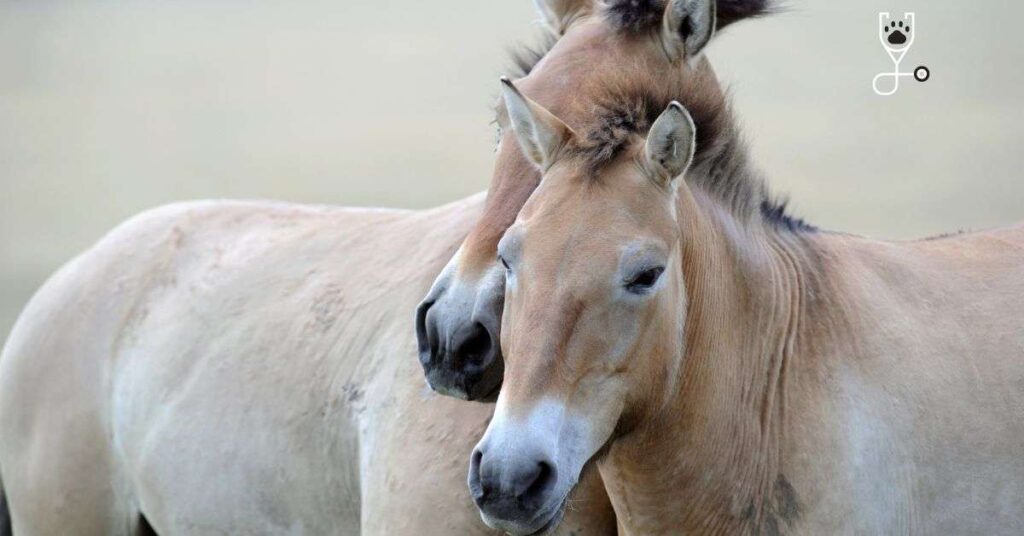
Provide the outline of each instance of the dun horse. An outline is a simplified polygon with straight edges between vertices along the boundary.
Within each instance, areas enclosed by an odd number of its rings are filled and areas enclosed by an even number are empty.
[[[493,405],[467,403],[434,394],[424,385],[406,312],[411,309],[480,213],[481,195],[427,212],[367,210],[240,202],[196,202],[155,209],[129,220],[57,272],[31,300],[14,327],[0,359],[0,469],[15,536],[78,535],[330,534],[349,535],[495,534],[481,522],[465,486],[464,461],[491,414]],[[614,534],[615,522],[600,483],[594,481],[578,497],[563,533]]]
[[[51,277],[22,312],[0,356],[0,471],[6,503],[17,535],[204,534],[494,534],[481,521],[465,486],[464,460],[492,414],[492,404],[465,404],[427,391],[415,360],[416,345],[406,316],[471,229],[505,229],[531,189],[497,187],[485,204],[481,195],[430,211],[363,210],[266,203],[198,202],[155,209],[129,220]],[[560,534],[614,534],[616,522],[596,472],[575,498]],[[548,92],[554,101],[573,89],[552,78]],[[13,527],[0,525],[0,535]]]
[[[539,102],[569,121],[587,114],[589,103],[581,98],[580,87],[602,85],[612,74],[630,72],[637,76],[705,80],[714,76],[706,64],[689,65],[667,48],[652,48],[646,36],[705,43],[711,36],[710,26],[720,29],[738,21],[766,13],[771,5],[767,0],[642,0],[535,0],[552,35],[550,51],[521,59],[522,77],[516,83]],[[429,384],[440,393],[472,400],[493,400],[501,384],[503,363],[499,342],[504,283],[502,267],[496,262],[496,245],[540,180],[540,174],[521,154],[507,129],[501,129],[494,172],[482,216],[437,278],[417,310],[416,322],[420,356]],[[672,32],[649,34],[647,23],[662,20],[662,12],[674,12]],[[704,29],[690,21],[705,21]]]
[[[348,209],[267,203],[207,202],[181,204],[150,211],[125,223],[49,279],[21,314],[0,356],[0,475],[16,534],[313,534],[487,534],[465,486],[464,459],[485,427],[493,407],[432,396],[423,387],[404,310],[411,310],[445,260],[452,259],[435,286],[421,332],[444,342],[463,330],[456,298],[468,296],[483,309],[501,307],[502,279],[469,277],[492,269],[495,244],[540,178],[508,140],[502,144],[490,193],[424,212]],[[648,50],[619,35],[591,2],[552,0],[539,3],[559,42],[523,83],[556,109],[571,110],[577,83],[627,64]],[[577,494],[559,533],[614,534],[612,509],[595,472]],[[442,382],[456,377],[449,392],[476,399],[492,391],[500,376],[500,356],[479,354],[491,384],[465,374],[461,363],[438,359]],[[763,1],[720,1],[719,26],[758,13]],[[659,57],[647,65],[664,70],[680,66]]]
[[[1024,248],[1024,226],[900,244],[818,231],[786,215],[751,168],[718,87],[709,83],[698,91],[633,75],[610,78],[603,87],[581,88],[578,100],[594,103],[591,117],[567,123],[505,82],[506,124],[512,127],[523,152],[544,177],[497,246],[506,282],[501,344],[505,370],[495,415],[470,460],[469,486],[486,522],[514,534],[529,534],[557,524],[566,496],[588,464],[597,464],[624,534],[1020,534],[1024,529]],[[700,48],[670,36],[649,40],[651,48],[671,43],[670,51],[691,57]]]

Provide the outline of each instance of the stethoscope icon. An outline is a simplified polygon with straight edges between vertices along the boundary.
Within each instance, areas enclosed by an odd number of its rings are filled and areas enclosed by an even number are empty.
[[[894,71],[877,74],[874,78],[872,84],[875,93],[882,96],[892,95],[898,90],[900,78],[910,76],[921,82],[928,80],[930,73],[929,69],[923,65],[916,67],[912,72],[900,72],[900,66],[901,62],[913,43],[916,32],[915,14],[911,12],[905,13],[902,21],[893,21],[889,12],[879,12],[879,40],[894,63]],[[879,81],[886,78],[892,78],[892,89],[888,91],[879,90]]]

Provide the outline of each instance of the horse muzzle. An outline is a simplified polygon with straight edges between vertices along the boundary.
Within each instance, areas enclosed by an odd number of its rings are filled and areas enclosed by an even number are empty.
[[[557,470],[556,465],[550,458],[543,456],[509,456],[493,451],[487,452],[484,446],[474,450],[471,460],[468,483],[471,494],[484,522],[489,526],[517,536],[533,535],[546,533],[560,522],[564,509],[564,496],[561,501],[556,499]]]
[[[467,400],[494,400],[501,385],[504,368],[498,337],[503,294],[486,293],[480,297],[473,287],[462,287],[443,284],[437,286],[417,308],[416,325],[419,359],[430,387],[440,394]]]

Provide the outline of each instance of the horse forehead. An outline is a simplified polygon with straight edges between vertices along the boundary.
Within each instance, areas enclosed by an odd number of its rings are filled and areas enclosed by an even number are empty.
[[[533,233],[545,236],[559,236],[578,240],[598,233],[611,237],[627,229],[639,227],[657,205],[651,203],[656,200],[649,188],[636,177],[618,174],[602,178],[590,178],[579,175],[580,166],[570,161],[565,167],[548,175],[530,198],[521,213],[522,218]]]
[[[546,177],[522,210],[521,215],[527,228],[529,240],[548,243],[552,239],[567,239],[593,214],[600,213],[600,208],[594,205],[597,200],[582,182],[568,174],[556,173]]]
[[[593,276],[600,276],[616,268],[621,252],[641,235],[640,228],[634,225],[628,212],[615,207],[599,203],[572,203],[580,199],[564,198],[561,203],[549,207],[530,222],[522,243],[524,253],[537,270],[549,273],[546,279],[581,282]]]
[[[558,195],[558,209],[571,213],[577,213],[578,217],[586,219],[593,228],[614,227],[647,227],[650,221],[659,220],[666,206],[666,193],[658,188],[635,164],[635,148],[631,147],[626,153],[600,171],[598,177],[559,177],[558,184],[552,184],[552,190],[567,190],[566,194]]]

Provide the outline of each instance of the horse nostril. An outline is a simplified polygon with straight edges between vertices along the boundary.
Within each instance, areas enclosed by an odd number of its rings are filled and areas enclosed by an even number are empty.
[[[480,471],[481,471],[482,453],[480,450],[474,450],[471,457],[469,480],[469,486],[473,499],[478,504],[486,500],[489,493],[489,486],[481,480]]]
[[[434,303],[433,301],[425,301],[417,307],[416,316],[416,332],[420,362],[425,366],[431,364],[438,354],[438,349],[436,327],[432,321],[428,318],[428,314]]]
[[[539,461],[536,466],[532,476],[532,481],[528,480],[528,484],[525,489],[520,495],[520,499],[524,501],[532,501],[543,498],[554,484],[556,477],[556,471],[551,463],[544,461]]]
[[[454,354],[457,360],[464,366],[479,368],[486,366],[487,359],[490,355],[493,344],[491,336],[489,332],[480,322],[476,322],[466,336],[462,339],[454,350]]]

